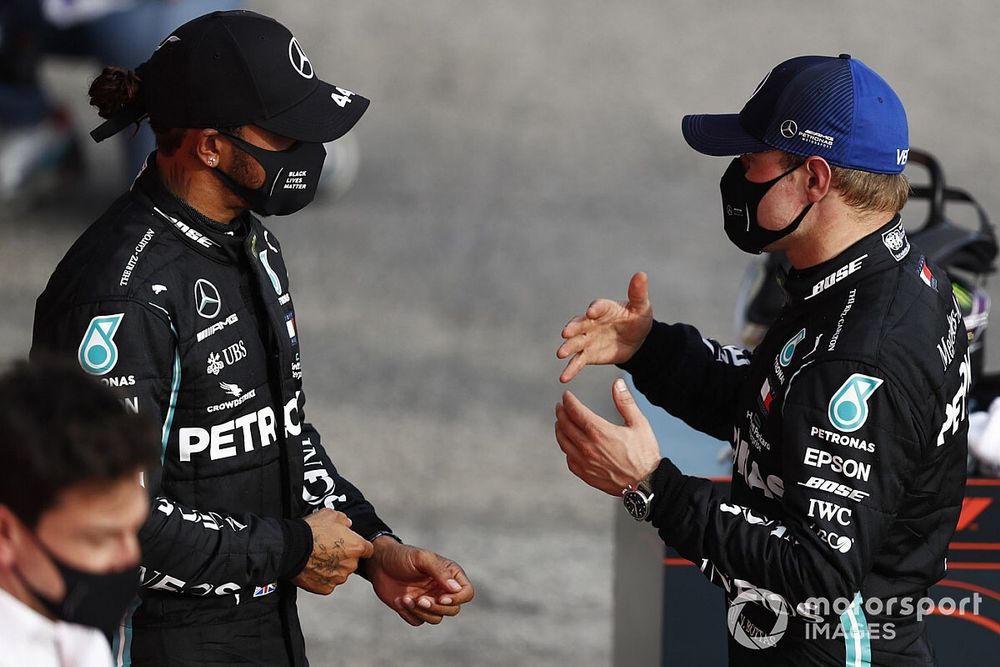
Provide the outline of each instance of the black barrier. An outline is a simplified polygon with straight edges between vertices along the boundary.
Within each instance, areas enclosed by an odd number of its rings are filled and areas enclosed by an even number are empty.
[[[653,539],[656,535],[648,524],[638,524],[620,512],[616,528],[615,621],[614,665],[633,667],[637,664],[673,667],[693,665],[726,665],[727,651],[726,610],[722,591],[708,582],[696,566]],[[940,666],[993,667],[1000,663],[1000,488],[999,479],[969,479],[957,531],[950,545],[947,576],[931,589],[926,623]],[[660,636],[650,636],[650,621],[660,621]],[[728,478],[714,479],[724,493],[728,493]],[[661,596],[649,595],[650,591],[662,590]],[[649,567],[659,558],[662,565]]]

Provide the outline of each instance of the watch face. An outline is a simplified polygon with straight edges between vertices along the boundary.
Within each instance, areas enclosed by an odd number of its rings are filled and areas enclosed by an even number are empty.
[[[627,491],[623,497],[623,504],[630,515],[637,520],[644,520],[648,512],[648,504],[641,494],[634,491]]]

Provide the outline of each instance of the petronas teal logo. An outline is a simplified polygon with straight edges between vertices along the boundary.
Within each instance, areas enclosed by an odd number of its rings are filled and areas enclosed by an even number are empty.
[[[779,362],[782,367],[786,367],[791,363],[797,344],[805,338],[807,329],[803,328],[792,338],[786,343],[779,356]]]
[[[282,289],[279,278],[275,272],[270,266],[267,257],[267,250],[264,250],[259,253],[259,258],[269,277],[276,294],[281,295],[282,293]]]
[[[883,382],[881,379],[855,373],[839,388],[830,401],[828,411],[828,417],[832,425],[842,432],[850,433],[858,430],[864,425],[868,417],[868,410],[867,401]]]
[[[114,341],[114,337],[124,316],[123,312],[118,314],[93,317],[79,347],[78,354],[78,359],[83,370],[92,375],[104,375],[113,369],[118,359],[118,349]]]

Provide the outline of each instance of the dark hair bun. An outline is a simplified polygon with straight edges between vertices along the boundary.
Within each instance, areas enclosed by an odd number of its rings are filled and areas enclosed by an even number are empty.
[[[137,100],[141,86],[141,80],[134,71],[118,67],[106,67],[102,72],[92,83],[89,89],[90,104],[98,109],[99,116],[106,119]]]

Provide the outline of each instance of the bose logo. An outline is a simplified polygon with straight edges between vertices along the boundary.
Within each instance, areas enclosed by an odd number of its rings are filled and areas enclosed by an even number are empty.
[[[841,267],[835,272],[830,274],[823,280],[815,284],[810,295],[804,298],[807,300],[817,295],[841,281],[860,269],[862,265],[862,260],[869,256],[866,254],[853,260],[849,263]]]

